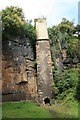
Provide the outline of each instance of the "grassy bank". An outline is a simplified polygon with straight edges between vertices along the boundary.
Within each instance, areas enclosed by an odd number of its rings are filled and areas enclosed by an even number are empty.
[[[64,103],[62,102],[57,104],[51,105],[53,106],[47,107],[48,108],[38,106],[34,103],[30,102],[26,102],[10,103],[11,102],[7,103],[3,103],[2,107],[3,106],[2,112],[3,114],[2,113],[3,118],[77,118],[78,116],[78,103],[77,101],[73,101],[73,102]]]
[[[2,114],[3,118],[51,118],[52,116],[49,112],[49,111],[44,108],[42,108],[31,102],[21,102],[17,103],[3,103],[3,107],[2,112],[3,110],[3,116]]]
[[[78,103],[75,99],[74,101],[64,102],[65,103],[61,102],[57,104],[55,105],[54,105],[49,108],[52,112],[52,114],[54,109],[55,111],[55,113],[58,113],[54,115],[56,116],[54,116],[56,119],[58,114],[58,119],[59,118],[78,118]]]

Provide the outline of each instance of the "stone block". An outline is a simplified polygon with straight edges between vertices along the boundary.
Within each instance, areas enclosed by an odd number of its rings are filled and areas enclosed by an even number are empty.
[[[43,19],[35,19],[36,25],[37,38],[37,40],[49,39],[47,30],[46,19],[45,18]],[[39,48],[39,47],[38,46],[38,48]]]

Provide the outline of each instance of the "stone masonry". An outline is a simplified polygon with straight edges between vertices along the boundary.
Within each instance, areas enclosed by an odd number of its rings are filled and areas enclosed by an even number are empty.
[[[39,102],[41,102],[45,99],[47,98],[51,99],[52,97],[52,93],[51,84],[53,80],[52,65],[51,57],[50,48],[49,40],[47,30],[46,23],[46,19],[39,19],[34,21],[36,21],[36,28],[37,36],[36,47],[36,51],[37,67],[37,74],[38,90],[38,98]]]

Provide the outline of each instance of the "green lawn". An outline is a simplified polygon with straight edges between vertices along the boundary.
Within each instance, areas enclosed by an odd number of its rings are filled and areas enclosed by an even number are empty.
[[[34,103],[30,102],[20,102],[18,103],[3,103],[3,110],[2,108],[3,115],[2,113],[3,118],[51,118],[52,116],[48,110],[44,108],[42,108],[38,106]]]
[[[58,105],[53,105],[47,108],[38,106],[34,103],[32,102],[19,102],[9,103],[11,102],[7,103],[3,103],[2,107],[2,111],[3,115],[2,113],[3,118],[64,118],[64,119],[65,120],[65,118],[76,118],[78,117],[78,105],[76,101],[75,101],[71,103],[70,104],[70,105],[62,103],[56,104]]]

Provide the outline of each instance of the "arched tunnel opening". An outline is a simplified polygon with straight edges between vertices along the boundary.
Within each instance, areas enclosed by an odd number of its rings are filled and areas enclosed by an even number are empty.
[[[50,106],[50,99],[48,97],[44,99],[45,104],[49,104]]]

